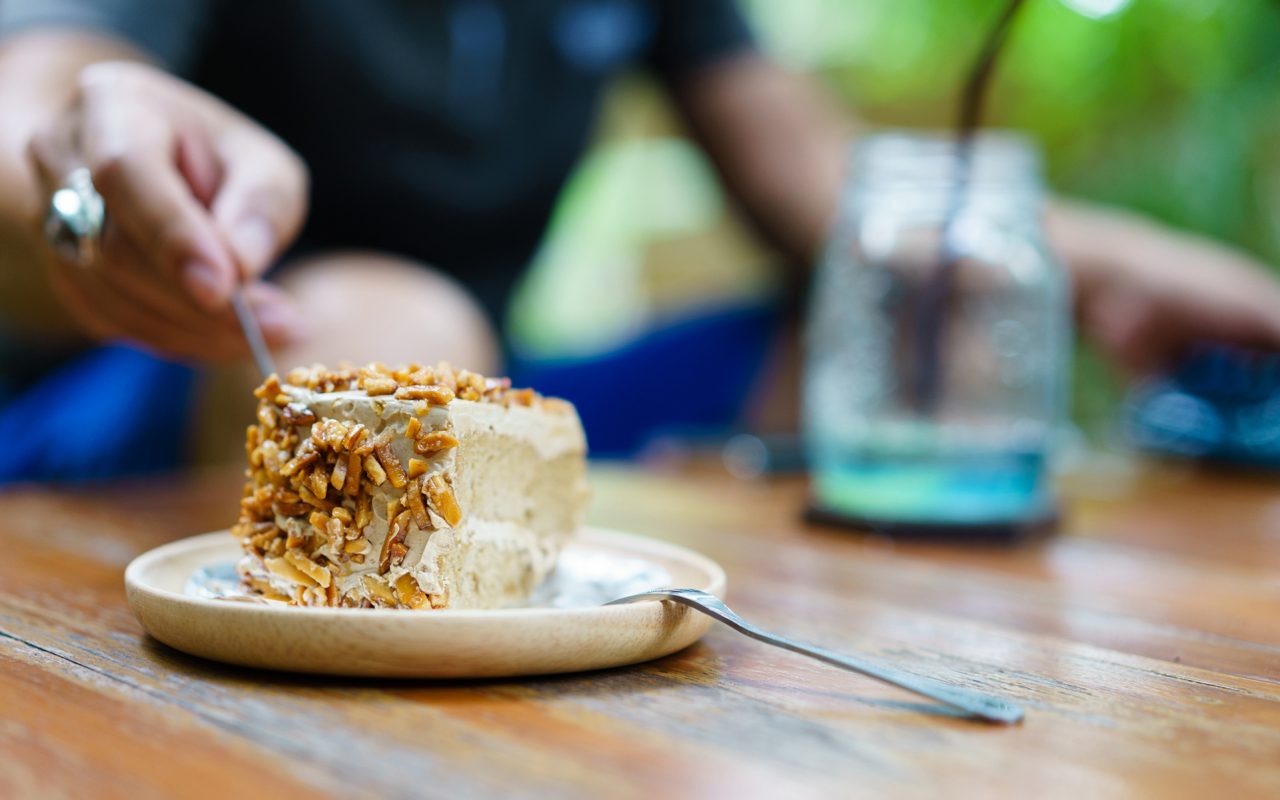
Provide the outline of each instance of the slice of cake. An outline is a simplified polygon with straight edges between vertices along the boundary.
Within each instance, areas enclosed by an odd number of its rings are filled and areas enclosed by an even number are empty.
[[[425,608],[496,608],[522,602],[553,568],[562,545],[581,523],[586,498],[584,433],[571,404],[446,365],[392,369],[375,364],[362,368],[294,370],[282,384],[274,375],[256,390],[258,423],[247,428],[248,470],[240,516],[233,530],[246,552],[237,568],[247,588],[266,597],[306,606]]]

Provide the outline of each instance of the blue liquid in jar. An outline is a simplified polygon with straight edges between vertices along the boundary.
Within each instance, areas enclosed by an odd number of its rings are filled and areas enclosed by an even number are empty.
[[[818,504],[827,511],[875,522],[950,525],[1014,524],[1049,517],[1054,503],[1045,447],[971,442],[944,447],[877,446],[867,442],[848,448],[831,442],[816,449],[813,467],[813,493]]]

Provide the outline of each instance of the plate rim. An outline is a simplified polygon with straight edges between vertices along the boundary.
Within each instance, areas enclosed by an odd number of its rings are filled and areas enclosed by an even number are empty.
[[[205,610],[215,609],[219,614],[303,614],[314,618],[365,619],[391,618],[404,619],[407,613],[418,619],[454,620],[460,622],[483,620],[496,622],[504,618],[543,617],[570,617],[588,613],[592,614],[607,613],[613,609],[606,605],[563,607],[544,606],[490,609],[434,609],[429,612],[382,608],[340,608],[234,603],[212,598],[198,597],[162,588],[143,580],[141,576],[153,565],[171,556],[172,551],[187,549],[220,536],[232,541],[230,530],[225,528],[182,538],[153,547],[134,557],[125,568],[123,579],[129,604],[133,608],[137,595]],[[582,525],[567,542],[588,537],[638,542],[659,552],[666,551],[674,559],[694,562],[711,577],[709,587],[695,587],[723,597],[727,584],[727,576],[723,567],[713,559],[690,548],[650,536],[602,526]],[[643,607],[661,604],[663,600],[647,600],[628,605]],[[613,607],[621,611],[623,606]]]

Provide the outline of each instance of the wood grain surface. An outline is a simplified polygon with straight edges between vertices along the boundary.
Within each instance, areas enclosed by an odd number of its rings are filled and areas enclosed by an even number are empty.
[[[145,637],[125,604],[121,573],[132,556],[163,542],[227,525],[236,505],[238,476],[214,473],[84,488],[9,490],[0,500],[0,797],[585,797],[1031,796],[1038,797],[1280,797],[1280,483],[1257,478],[1156,470],[1083,475],[1069,483],[1068,521],[1058,537],[1013,548],[901,543],[799,523],[805,488],[799,481],[742,482],[707,468],[652,473],[597,467],[592,522],[666,539],[701,551],[726,566],[733,606],[765,627],[966,686],[1010,696],[1029,710],[1021,727],[994,727],[961,720],[895,689],[766,647],[718,627],[691,649],[647,665],[553,678],[456,682],[325,679],[230,668],[183,655]]]

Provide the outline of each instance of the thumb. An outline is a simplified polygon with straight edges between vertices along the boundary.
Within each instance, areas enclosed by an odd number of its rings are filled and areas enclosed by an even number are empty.
[[[305,217],[308,199],[308,177],[306,167],[297,156],[278,140],[268,135],[251,135],[223,143],[223,161],[226,171],[212,206],[214,220],[237,258],[244,278],[251,280],[261,275],[270,267],[297,235]]]

